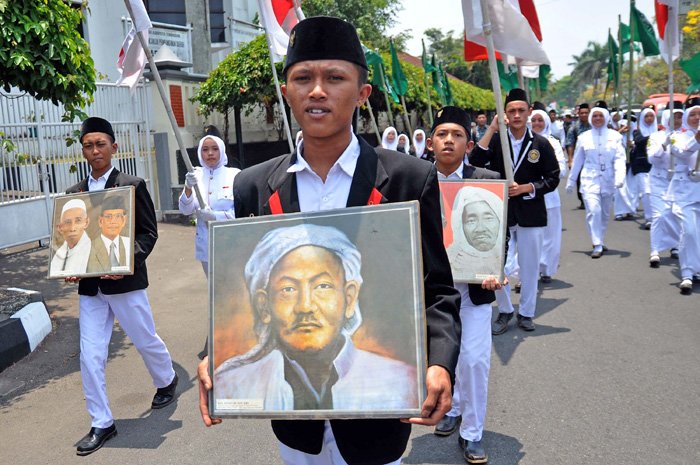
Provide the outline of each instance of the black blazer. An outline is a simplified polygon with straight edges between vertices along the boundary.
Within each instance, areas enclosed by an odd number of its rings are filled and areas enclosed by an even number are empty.
[[[508,226],[537,227],[547,226],[547,215],[544,195],[554,190],[559,185],[559,165],[550,142],[545,138],[527,129],[523,141],[518,159],[520,163],[515,163],[514,174],[514,181],[519,184],[525,184],[532,183],[535,188],[535,198],[525,198],[530,194],[522,194],[518,196],[509,198],[508,207]],[[497,131],[492,138],[488,149],[484,149],[477,144],[469,157],[469,162],[475,166],[486,167],[500,173],[501,177],[505,180],[505,171],[499,135]]]
[[[480,284],[468,284],[470,301],[475,305],[491,303],[496,300],[495,292],[482,288]],[[500,174],[495,171],[483,168],[476,167],[465,164],[463,168],[463,179],[500,179]],[[505,246],[507,255],[508,239],[506,236],[506,241]],[[506,227],[506,235],[509,236],[509,232]]]
[[[367,205],[371,196],[382,203],[418,200],[420,204],[420,215],[427,328],[428,365],[440,365],[448,370],[453,380],[459,351],[461,328],[459,316],[460,294],[454,287],[448,259],[443,243],[439,191],[436,169],[432,164],[385,149],[373,148],[359,137],[360,151],[347,202],[347,207]],[[234,180],[234,204],[237,218],[271,214],[270,199],[275,192],[284,213],[299,212],[296,177],[286,169],[296,162],[296,153],[291,153],[243,170]],[[405,450],[412,427],[395,419],[359,419],[355,420],[332,420],[331,424],[340,453],[349,464],[384,464],[399,459]],[[272,420],[272,427],[278,439],[290,447],[311,454],[320,454],[323,441],[324,422],[317,420],[292,421],[288,420]],[[380,199],[373,195],[375,188],[381,195]]]
[[[118,280],[108,280],[97,278],[85,278],[80,280],[78,290],[80,295],[96,295],[98,290],[107,295],[124,293],[149,287],[146,264],[146,258],[152,251],[158,237],[155,209],[144,180],[140,178],[123,173],[114,168],[106,182],[105,189],[114,187],[135,186],[135,212],[134,263],[134,274]],[[66,193],[88,192],[88,182],[87,178],[67,189]]]
[[[647,145],[649,136],[643,136],[639,130],[634,130],[633,134],[634,142],[634,147],[631,154],[631,159],[630,166],[633,175],[650,172],[652,165],[649,163],[647,155]]]

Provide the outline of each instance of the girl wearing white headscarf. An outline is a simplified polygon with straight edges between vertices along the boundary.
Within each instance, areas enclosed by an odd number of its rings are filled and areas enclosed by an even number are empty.
[[[677,131],[672,137],[672,153],[674,157],[673,176],[670,182],[667,198],[672,204],[672,212],[677,218],[681,225],[679,247],[679,256],[682,280],[680,287],[682,293],[692,293],[694,275],[700,272],[700,181],[694,173],[697,169],[698,150],[700,146],[700,136],[698,132],[698,125],[700,121],[700,98],[694,97],[687,102],[683,118],[682,131]]]
[[[397,143],[397,151],[408,154],[409,153],[410,145],[410,141],[407,135],[403,133],[399,135]]]
[[[392,150],[396,151],[398,144],[398,139],[397,132],[395,128],[389,125],[384,131],[382,136],[382,140],[381,147],[385,149]]]
[[[649,136],[657,131],[656,114],[652,108],[645,108],[639,116],[637,126],[632,123],[631,128],[634,145],[630,153],[630,165],[626,175],[624,186],[616,192],[614,206],[615,220],[621,220],[623,215],[634,216],[636,212],[641,197],[645,218],[644,229],[650,229],[652,224],[652,213],[650,203],[649,174],[651,167],[647,159],[646,149]]]
[[[671,161],[670,153],[671,139],[675,131],[681,129],[683,110],[675,107],[673,121],[671,121],[671,110],[665,110],[662,114],[662,126],[665,128],[650,135],[646,148],[647,158],[652,167],[649,174],[650,203],[652,220],[650,235],[651,250],[649,262],[651,267],[658,268],[660,264],[659,252],[670,248],[672,258],[678,258],[678,249],[680,225],[671,210],[671,204],[666,198],[670,180],[669,172]]]
[[[201,166],[186,174],[185,187],[179,199],[179,209],[185,216],[197,212],[197,222],[195,234],[195,259],[201,262],[205,273],[208,278],[208,222],[235,218],[233,191],[233,181],[239,169],[226,167],[228,161],[223,140],[215,135],[207,135],[200,140],[198,147],[198,155]],[[193,191],[194,185],[199,185],[200,192],[207,205],[201,209],[197,198]]]
[[[621,141],[622,136],[617,132],[607,127],[610,118],[607,109],[595,106],[590,112],[589,119],[592,129],[579,136],[574,154],[574,158],[566,189],[567,193],[573,193],[579,174],[581,178],[581,186],[580,191],[583,197],[587,213],[587,225],[594,249],[591,258],[601,258],[604,248],[604,240],[615,189],[622,187],[624,179],[626,154]]]
[[[547,212],[547,225],[544,229],[544,233],[540,263],[540,273],[543,284],[551,282],[551,276],[555,275],[559,266],[562,228],[561,202],[559,193],[556,189],[544,195]],[[532,128],[534,132],[548,139],[554,150],[560,169],[560,178],[565,178],[567,171],[567,163],[559,140],[551,135],[551,120],[544,110],[533,110],[531,117]]]
[[[419,158],[426,158],[426,137],[425,132],[421,129],[416,129],[413,134],[412,142],[413,142],[412,148],[410,149],[409,153]]]

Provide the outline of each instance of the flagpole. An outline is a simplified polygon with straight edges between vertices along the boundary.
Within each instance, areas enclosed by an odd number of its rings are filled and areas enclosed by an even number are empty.
[[[299,0],[293,0],[293,8],[298,21],[302,21],[304,19],[301,8]]]
[[[668,66],[669,88],[669,100],[668,109],[670,110],[669,121],[670,129],[669,133],[675,131],[674,104],[674,89],[673,66],[673,61],[672,46],[668,47]],[[669,149],[670,157],[669,173],[674,173],[674,158],[673,151]],[[668,5],[668,14],[669,22],[673,15],[677,15],[677,14],[671,5]],[[673,40],[675,40],[678,33],[675,29],[673,32]],[[666,32],[667,41],[670,41],[669,34]],[[697,172],[698,168],[696,165],[695,171]]]
[[[505,174],[508,185],[513,184],[513,168],[510,147],[504,121],[504,110],[500,84],[492,34],[490,15],[488,7],[488,0],[480,0],[481,6],[483,25],[483,29],[487,47],[489,65],[496,106],[499,129],[499,134],[501,143],[504,165]],[[521,77],[520,70],[518,66],[519,79]]]
[[[382,140],[378,127],[376,119],[373,113],[373,111],[369,98],[366,101],[373,125],[375,130],[375,134],[377,135],[378,141],[381,145]]]
[[[408,112],[407,107],[405,100],[404,95],[401,95],[400,97],[402,104],[404,112],[403,113],[404,119],[406,126],[408,129],[410,134],[412,134],[413,133]]]
[[[634,56],[635,18],[633,13],[633,9],[635,4],[635,0],[630,0],[630,73],[630,77],[628,93],[628,105],[627,114],[628,130],[626,134],[626,142],[625,147],[627,155],[627,162],[630,163],[630,150],[629,145],[632,129],[632,115],[633,83],[633,77],[634,69],[633,64],[634,60]]]
[[[151,70],[170,122],[179,148],[181,157],[188,171],[193,173],[194,169],[188,155],[187,149],[184,143],[167,94],[164,87],[157,67],[152,54],[141,31],[136,31],[139,42],[145,53]],[[201,209],[208,205],[204,200],[199,188],[199,184],[194,184],[193,189]],[[136,30],[136,24],[134,14],[129,0],[124,0],[128,12],[133,26]]]
[[[618,70],[618,79],[616,85],[616,89],[618,101],[619,105],[617,105],[618,111],[622,112],[621,111],[622,101],[623,97],[622,94],[623,82],[622,78],[623,56],[624,54],[622,38],[621,21],[621,15],[618,15],[618,41],[619,45]]]
[[[613,96],[614,103],[613,105],[616,109],[618,106],[618,97],[617,92],[619,79],[619,75],[617,80],[615,79],[616,73],[615,66],[613,66],[613,81],[615,90]],[[611,32],[611,28],[609,28],[609,38],[611,38],[612,37]],[[606,86],[606,94],[607,92],[607,84]],[[620,50],[620,48],[618,48],[618,53]],[[611,49],[611,55],[613,51]]]
[[[390,102],[388,94],[388,85],[386,80],[386,76],[384,72],[384,67],[382,63],[380,63],[379,66],[382,81],[384,85],[385,89],[384,94],[386,102],[387,107],[387,111],[391,127],[395,127],[394,122],[393,115],[391,109]]]
[[[428,110],[430,126],[433,127],[433,120],[431,100],[429,78],[428,73],[424,65],[425,81],[427,94],[428,106]],[[427,55],[425,52],[425,48],[424,43],[422,38],[421,40],[423,48],[423,53],[422,57],[427,63]]]

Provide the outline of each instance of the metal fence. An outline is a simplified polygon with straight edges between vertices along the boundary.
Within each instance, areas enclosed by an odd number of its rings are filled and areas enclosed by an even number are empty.
[[[62,122],[63,106],[46,101],[39,101],[24,93],[7,93],[0,90],[0,130],[4,135],[1,139],[8,142],[0,143],[0,248],[43,239],[49,237],[52,198],[89,175],[89,167],[83,158],[76,133],[80,128],[80,122]],[[132,99],[128,88],[98,82],[93,103],[84,111],[90,116],[101,116],[112,123],[119,148],[112,160],[113,165],[121,171],[144,178],[147,182],[152,193],[156,191],[152,177],[152,152],[150,132],[152,125],[149,89],[140,84]],[[28,229],[11,230],[6,224],[27,219],[26,214],[37,215],[37,202],[41,203],[46,212],[42,219]],[[71,137],[76,141],[72,145],[68,142]]]

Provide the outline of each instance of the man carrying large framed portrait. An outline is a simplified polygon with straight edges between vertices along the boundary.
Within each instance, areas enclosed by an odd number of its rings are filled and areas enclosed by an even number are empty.
[[[421,408],[421,416],[402,421],[398,419],[314,420],[273,420],[272,427],[280,443],[280,452],[285,463],[325,464],[330,463],[399,463],[410,437],[410,424],[434,425],[450,409],[452,384],[459,348],[460,325],[458,313],[459,295],[453,286],[452,278],[443,244],[439,205],[439,188],[434,166],[421,160],[384,149],[374,148],[352,133],[353,114],[369,97],[371,86],[366,83],[368,69],[357,33],[352,25],[337,18],[313,17],[300,22],[292,31],[283,72],[287,83],[282,90],[304,134],[303,141],[296,151],[242,171],[233,183],[236,218],[284,213],[303,212],[416,200],[420,202],[420,220],[428,347],[427,396]],[[220,421],[209,417],[208,391],[212,388],[207,359],[197,367],[200,383],[200,408],[204,422],[209,426]]]

